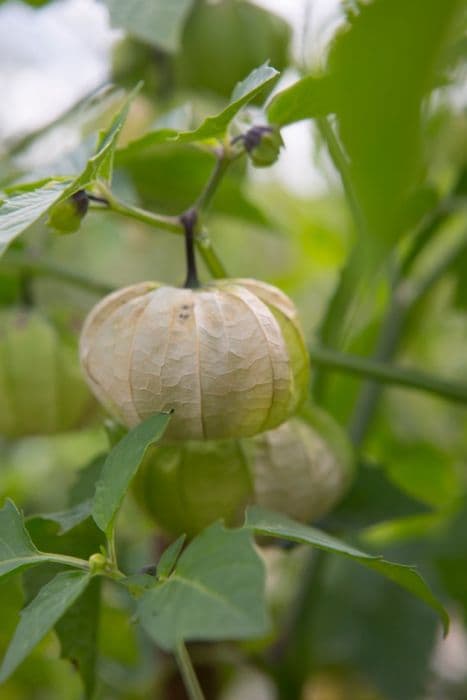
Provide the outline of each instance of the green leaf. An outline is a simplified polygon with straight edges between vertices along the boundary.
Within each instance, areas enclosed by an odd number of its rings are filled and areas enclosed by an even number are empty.
[[[394,700],[409,700],[425,697],[426,683],[430,676],[429,667],[438,637],[437,620],[423,603],[381,577],[374,577],[369,570],[353,565],[350,560],[335,557],[324,560],[319,575],[307,589],[301,607],[301,615],[287,650],[287,662],[291,676],[304,680],[315,675],[322,668],[350,669],[372,685],[373,689],[382,693],[369,696]]]
[[[4,682],[15,670],[31,651],[53,627],[66,611],[84,591],[91,580],[89,573],[77,571],[60,573],[42,589],[36,598],[22,611],[21,618],[0,668],[0,683]]]
[[[96,485],[96,491],[93,506],[92,515],[98,527],[108,535],[112,532],[114,521],[126,492],[143,459],[147,449],[161,438],[170,418],[170,413],[159,413],[152,416],[129,431],[111,451],[105,461],[100,478]]]
[[[152,0],[148,2],[144,0],[104,0],[109,10],[112,26],[121,28],[144,41],[170,52],[176,51],[179,47],[184,22],[193,3],[193,0]]]
[[[102,577],[94,577],[84,591],[56,624],[56,630],[61,646],[61,656],[71,661],[80,674],[82,679],[85,691],[85,698],[92,699],[96,684],[96,672],[98,653],[98,640]]]
[[[19,186],[9,197],[0,204],[0,255],[4,252],[9,244],[56,205],[65,200],[100,177],[104,180],[110,181],[113,167],[113,157],[119,135],[126,118],[130,104],[140,89],[140,83],[129,95],[114,118],[109,128],[101,134],[96,152],[88,161],[83,171],[76,178],[53,179]]]
[[[145,630],[160,647],[167,651],[173,651],[181,641],[202,640],[246,639],[265,635],[269,625],[264,598],[265,573],[262,563],[254,549],[251,536],[246,530],[226,530],[220,523],[215,523],[194,539],[182,554],[171,576],[144,594],[138,603],[138,616]]]
[[[357,476],[348,493],[340,503],[325,520],[325,526],[329,529],[336,531],[345,531],[362,529],[378,523],[428,513],[429,509],[424,504],[408,495],[391,482],[385,472],[385,468],[369,463],[361,463],[357,470]]]
[[[327,87],[326,79],[311,75],[299,80],[288,88],[278,93],[272,100],[267,109],[267,113],[270,123],[282,126],[309,118],[315,118],[326,115],[331,109]]]
[[[58,512],[42,514],[37,516],[32,516],[39,519],[51,521],[59,525],[59,529],[57,534],[61,535],[65,534],[84,521],[91,515],[92,507],[92,500],[89,499],[78,504],[67,510]]]
[[[37,183],[37,187],[32,186],[26,191],[20,190],[3,201],[0,205],[0,256],[4,252],[10,243],[19,235],[25,231],[43,216],[55,202],[59,201],[64,192],[68,189],[71,180],[57,180],[51,179],[45,182]]]
[[[33,543],[25,527],[23,518],[12,501],[8,500],[0,511],[0,577],[4,577],[8,574],[19,571],[39,563],[44,560],[44,555],[39,552]]]
[[[68,499],[69,505],[73,508],[93,498],[95,493],[95,487],[101,473],[103,465],[108,453],[103,453],[95,457],[76,474],[76,479],[70,489]]]
[[[169,576],[177,561],[186,539],[186,535],[181,535],[165,549],[157,564],[157,578],[165,578]]]
[[[109,128],[101,132],[95,154],[89,159],[84,170],[71,184],[69,188],[61,197],[62,200],[70,196],[79,190],[84,188],[100,177],[105,181],[110,182],[112,174],[114,154],[119,136],[127,117],[130,106],[132,102],[142,87],[142,83],[138,83],[135,87],[128,95],[119,110],[114,117]]]
[[[217,115],[206,118],[200,126],[196,129],[191,131],[181,132],[175,140],[179,143],[187,143],[222,136],[225,132],[228,125],[243,106],[250,102],[261,92],[268,87],[279,74],[277,70],[267,63],[255,69],[242,81],[237,84],[234,89],[228,106],[221,112]]]
[[[325,551],[342,555],[355,561],[379,573],[407,590],[430,606],[440,616],[446,634],[449,627],[449,618],[447,613],[418,572],[413,567],[394,563],[384,560],[380,556],[368,554],[317,529],[294,521],[278,513],[255,507],[248,508],[246,518],[245,527],[252,530],[255,534],[281,538],[287,540],[315,546]]]

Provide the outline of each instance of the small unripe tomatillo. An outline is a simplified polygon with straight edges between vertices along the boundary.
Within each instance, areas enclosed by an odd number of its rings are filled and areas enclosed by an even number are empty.
[[[19,306],[0,311],[0,436],[15,438],[29,435],[52,434],[80,427],[94,411],[94,401],[84,381],[80,370],[75,339],[66,322],[61,324],[54,323],[38,310]]]
[[[134,482],[133,491],[139,503],[164,531],[176,536],[184,533],[191,537],[218,519],[222,519],[229,525],[241,524],[244,508],[252,496],[253,488],[248,462],[241,443],[237,440],[222,441],[193,441],[165,446],[156,446],[149,450]]]
[[[89,202],[88,196],[84,190],[80,190],[65,200],[60,202],[53,206],[49,214],[48,225],[55,229],[58,233],[65,234],[74,233],[80,228],[81,222],[88,210]]]
[[[240,523],[245,506],[253,503],[284,514],[300,522],[312,522],[329,512],[342,496],[350,483],[353,467],[353,453],[345,434],[330,417],[314,408],[306,408],[306,418],[293,418],[275,429],[248,439],[237,441],[192,441],[171,446],[157,447],[147,457],[136,479],[134,489],[138,501],[159,527],[175,536],[184,533],[192,536],[217,519],[222,518],[229,524]]]
[[[276,127],[268,126],[254,126],[243,137],[243,142],[252,163],[257,167],[268,167],[276,162],[279,156],[280,151],[284,144],[280,131]]]

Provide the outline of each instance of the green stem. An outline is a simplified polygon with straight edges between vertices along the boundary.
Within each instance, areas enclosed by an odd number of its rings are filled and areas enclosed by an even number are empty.
[[[316,119],[317,126],[326,144],[332,160],[339,174],[347,201],[355,223],[359,236],[365,238],[368,234],[368,227],[353,186],[348,159],[341,147],[341,146],[327,117],[321,117]]]
[[[105,295],[113,291],[113,287],[97,281],[79,273],[62,267],[56,263],[42,258],[36,259],[24,252],[9,250],[4,259],[4,264],[19,269],[32,277],[41,277],[45,276],[56,279],[101,295]]]
[[[467,403],[467,384],[455,383],[426,373],[399,367],[375,360],[341,353],[333,350],[319,347],[312,347],[309,352],[312,362],[329,370],[333,370],[374,380],[380,383],[397,385],[433,394],[455,402]]]
[[[217,155],[215,166],[209,179],[205,187],[196,201],[194,207],[200,213],[207,211],[212,199],[232,160],[226,153],[224,147]]]
[[[180,642],[177,646],[175,652],[175,657],[188,695],[191,700],[205,700],[204,695],[198,681],[189,655],[183,642]]]
[[[100,184],[99,191],[107,203],[107,206],[96,206],[92,211],[111,211],[146,224],[158,229],[162,229],[179,234],[184,234],[184,227],[180,217],[167,216],[159,215],[131,205],[126,204],[115,198],[108,188]],[[229,154],[224,147],[217,155],[215,167],[205,187],[191,209],[196,209],[199,221],[202,214],[206,212],[219,185],[230,164],[237,154]],[[207,233],[198,226],[194,238],[194,242],[210,273],[215,278],[223,278],[229,276],[219,257],[215,251]]]
[[[416,305],[445,273],[463,250],[467,249],[467,235],[463,235],[460,240],[440,257],[430,272],[420,281],[415,284],[404,278],[400,278],[394,288],[390,305],[382,325],[374,359],[383,362],[387,362],[395,356],[410,314]],[[373,381],[368,381],[363,386],[359,395],[351,421],[349,430],[354,444],[360,446],[364,441],[372,422],[382,390],[381,386]],[[446,382],[441,381],[441,385],[437,382],[438,391],[434,392],[445,396],[451,400],[464,402],[464,397],[465,388],[461,385],[457,387],[446,387]],[[442,225],[448,215],[446,212],[444,217],[438,221],[438,227]]]
[[[326,144],[332,160],[340,177],[345,196],[358,234],[358,242],[353,248],[345,265],[341,272],[339,281],[330,300],[319,331],[319,341],[329,347],[337,347],[339,336],[342,332],[343,322],[354,297],[352,293],[357,282],[356,273],[360,256],[367,255],[364,247],[368,237],[368,227],[353,186],[348,160],[336,136],[328,118],[324,117],[316,119],[318,128]],[[324,396],[327,382],[326,370],[319,367],[313,378],[312,393],[316,402],[321,402]]]
[[[142,222],[156,228],[161,229],[180,234],[184,233],[183,227],[178,217],[168,216],[153,213],[135,206],[126,204],[115,197],[108,188],[100,184],[99,189],[107,203],[107,207],[97,207],[92,210],[95,211],[101,210],[104,211],[109,210],[132,219]]]
[[[206,233],[202,231],[196,235],[195,240],[196,245],[199,252],[204,261],[206,266],[211,274],[215,278],[223,278],[228,277],[227,271],[219,257],[215,251],[209,238]]]
[[[58,554],[54,553],[41,553],[46,557],[49,562],[57,563],[76,568],[82,569],[88,571],[89,569],[89,565],[87,561],[82,559],[67,555]]]

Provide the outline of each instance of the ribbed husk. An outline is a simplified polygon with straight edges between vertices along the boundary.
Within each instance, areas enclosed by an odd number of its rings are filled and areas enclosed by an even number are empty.
[[[352,471],[352,455],[344,437],[337,435],[338,428],[332,427],[332,433],[320,431],[308,422],[299,418],[294,418],[275,429],[253,438],[253,447],[249,447],[250,462],[254,484],[254,499],[256,504],[265,508],[280,512],[296,520],[306,523],[319,519],[331,510],[342,497],[350,482]]]
[[[84,381],[80,370],[77,348],[64,337],[55,325],[38,311],[18,308],[0,312],[0,436],[11,438],[40,434],[51,434],[79,427],[87,416],[92,412],[94,401]]]
[[[308,358],[296,312],[291,300],[278,289],[257,280],[219,280],[199,289],[180,289],[147,282],[122,289],[106,297],[90,312],[82,332],[80,350],[82,366],[91,389],[111,414],[126,426],[131,427],[158,411],[175,411],[165,435],[166,441],[187,440],[218,440],[251,436],[279,425],[294,412],[302,399],[308,382]]]

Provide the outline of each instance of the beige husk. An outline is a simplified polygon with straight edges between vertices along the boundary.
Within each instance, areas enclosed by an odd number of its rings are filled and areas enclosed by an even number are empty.
[[[223,280],[197,290],[160,286],[155,283],[142,283],[118,291],[103,299],[89,314],[82,332],[80,351],[84,372],[95,395],[118,420],[131,427],[158,411],[175,410],[166,434],[166,440],[215,439],[250,436],[279,425],[295,410],[303,395],[307,379],[301,368],[299,382],[294,366],[300,356],[300,367],[307,365],[305,346],[293,304],[280,290],[255,280]],[[283,323],[292,324],[293,334],[282,332]],[[281,314],[281,324],[275,317]]]

